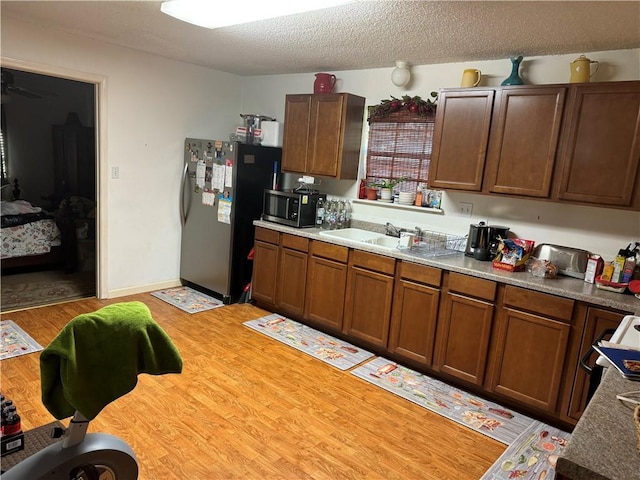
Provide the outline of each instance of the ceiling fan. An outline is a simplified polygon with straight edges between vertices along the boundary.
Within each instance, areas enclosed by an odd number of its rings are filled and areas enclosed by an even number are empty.
[[[36,99],[42,98],[42,95],[39,94],[32,90],[15,85],[13,73],[6,69],[1,69],[1,99],[2,103],[6,103],[10,101],[11,97],[11,94],[17,94],[27,98]]]

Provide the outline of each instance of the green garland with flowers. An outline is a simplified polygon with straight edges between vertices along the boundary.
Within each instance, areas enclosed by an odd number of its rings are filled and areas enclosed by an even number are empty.
[[[380,104],[368,107],[368,120],[384,118],[393,113],[405,110],[413,114],[426,117],[434,114],[436,109],[437,92],[431,92],[430,97],[433,97],[433,101],[431,98],[424,100],[419,96],[411,97],[407,95],[400,98],[391,97],[391,99],[382,100]]]

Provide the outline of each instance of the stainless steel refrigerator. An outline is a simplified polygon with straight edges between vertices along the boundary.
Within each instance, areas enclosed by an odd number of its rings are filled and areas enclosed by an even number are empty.
[[[218,297],[226,303],[234,303],[240,298],[245,287],[251,282],[252,262],[248,257],[254,243],[254,228],[253,221],[260,218],[262,211],[264,190],[273,187],[278,174],[281,157],[281,148],[263,146],[224,141],[186,138],[185,143],[185,154],[180,201],[180,211],[182,227],[180,277],[183,284]]]

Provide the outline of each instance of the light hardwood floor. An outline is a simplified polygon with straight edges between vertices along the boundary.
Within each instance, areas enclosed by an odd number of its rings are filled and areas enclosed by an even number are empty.
[[[90,431],[101,431],[119,436],[132,446],[138,458],[141,480],[212,479],[372,479],[478,480],[505,449],[504,445],[446,419],[245,327],[242,322],[269,313],[247,304],[226,306],[207,312],[189,315],[147,293],[105,301],[87,299],[51,306],[6,313],[0,318],[12,320],[45,347],[64,325],[78,314],[90,312],[110,303],[139,300],[148,305],[154,318],[175,342],[183,358],[184,366],[182,374],[158,376],[141,375],[136,389],[106,407],[90,425]],[[55,420],[42,404],[39,373],[39,354],[35,353],[2,361],[0,367],[0,390],[16,404],[26,430]]]

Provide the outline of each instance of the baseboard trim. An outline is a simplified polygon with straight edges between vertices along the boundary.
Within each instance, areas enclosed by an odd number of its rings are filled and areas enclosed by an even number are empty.
[[[140,286],[114,290],[109,290],[106,299],[114,298],[142,293],[152,292],[155,291],[180,286],[182,285],[181,280],[177,279],[175,280],[147,285]]]

